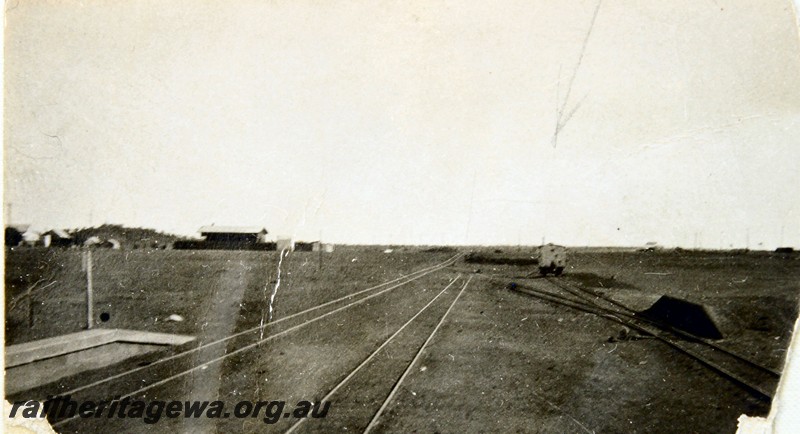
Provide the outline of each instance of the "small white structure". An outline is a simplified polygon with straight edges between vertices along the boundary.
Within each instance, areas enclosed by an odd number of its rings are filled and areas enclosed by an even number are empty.
[[[317,241],[316,241],[312,243],[312,251],[317,252],[321,251],[325,253],[332,253],[334,250],[334,245],[330,243],[324,243]]]
[[[23,243],[27,245],[32,247],[37,245],[40,241],[41,237],[40,238],[40,233],[29,229],[22,234],[23,239]]]
[[[92,236],[85,241],[84,241],[83,245],[87,247],[94,246],[96,246],[102,243],[102,240],[97,236]]]
[[[657,242],[653,241],[650,241],[645,244],[644,250],[647,251],[652,251],[661,250],[662,248]]]
[[[280,252],[285,250],[290,251],[294,251],[294,242],[292,238],[278,238],[276,241],[276,250]]]
[[[561,275],[566,267],[567,255],[567,251],[566,247],[552,244],[547,244],[539,248],[538,263],[539,273],[544,276],[550,273],[552,273],[557,276]]]
[[[74,240],[73,240],[71,235],[65,231],[61,229],[53,229],[43,234],[43,244],[47,247],[68,247],[74,244]]]

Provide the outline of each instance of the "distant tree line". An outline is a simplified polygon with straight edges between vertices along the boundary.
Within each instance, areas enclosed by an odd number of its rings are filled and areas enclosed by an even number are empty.
[[[17,228],[9,226],[5,228],[5,246],[10,247],[25,245],[43,246],[45,236],[51,236],[51,247],[63,247],[82,246],[88,243],[103,246],[111,247],[115,245],[122,249],[157,248],[162,249],[171,247],[177,241],[186,239],[183,237],[145,228],[132,228],[114,224],[105,224],[97,227],[70,229],[60,231],[67,234],[69,238],[62,238],[53,230],[41,234],[35,242],[26,242],[23,234]]]

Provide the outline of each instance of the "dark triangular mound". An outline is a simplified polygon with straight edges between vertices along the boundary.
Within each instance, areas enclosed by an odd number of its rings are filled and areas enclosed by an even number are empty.
[[[680,299],[664,295],[660,298],[649,308],[636,314],[637,315],[672,327],[699,337],[711,339],[722,339],[723,336],[706,310],[704,306]]]

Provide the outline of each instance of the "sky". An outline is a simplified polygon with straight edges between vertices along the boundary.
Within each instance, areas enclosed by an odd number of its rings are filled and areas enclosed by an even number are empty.
[[[411,244],[540,244],[635,246],[654,241],[666,246],[721,248],[800,246],[800,37],[791,0],[568,1],[325,1],[293,0],[219,2],[204,0],[48,1],[26,0],[6,4],[4,43],[4,217],[42,229],[83,227],[111,223],[152,228],[190,236],[206,224],[263,226],[273,235],[340,243]]]

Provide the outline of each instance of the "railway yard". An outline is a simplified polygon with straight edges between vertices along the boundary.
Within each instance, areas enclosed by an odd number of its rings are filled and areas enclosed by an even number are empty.
[[[143,400],[264,401],[331,403],[324,418],[279,417],[267,423],[261,418],[163,418],[151,425],[135,419],[51,417],[57,432],[464,432],[735,432],[738,415],[765,415],[780,377],[800,294],[800,261],[797,256],[763,252],[638,251],[575,249],[561,277],[540,277],[528,249],[515,247],[481,248],[478,261],[464,249],[409,247],[341,247],[331,254],[215,251],[95,251],[94,265],[94,309],[98,328],[116,328],[193,336],[195,340],[179,346],[159,348],[103,367],[48,379],[35,387],[19,388],[7,394],[9,401],[69,395],[73,400],[139,399]],[[79,250],[23,249],[6,253],[6,344],[18,344],[80,331],[85,327],[85,279]],[[723,335],[722,339],[702,339],[640,314],[665,294],[704,306]],[[7,382],[13,383],[16,366],[6,370]]]

